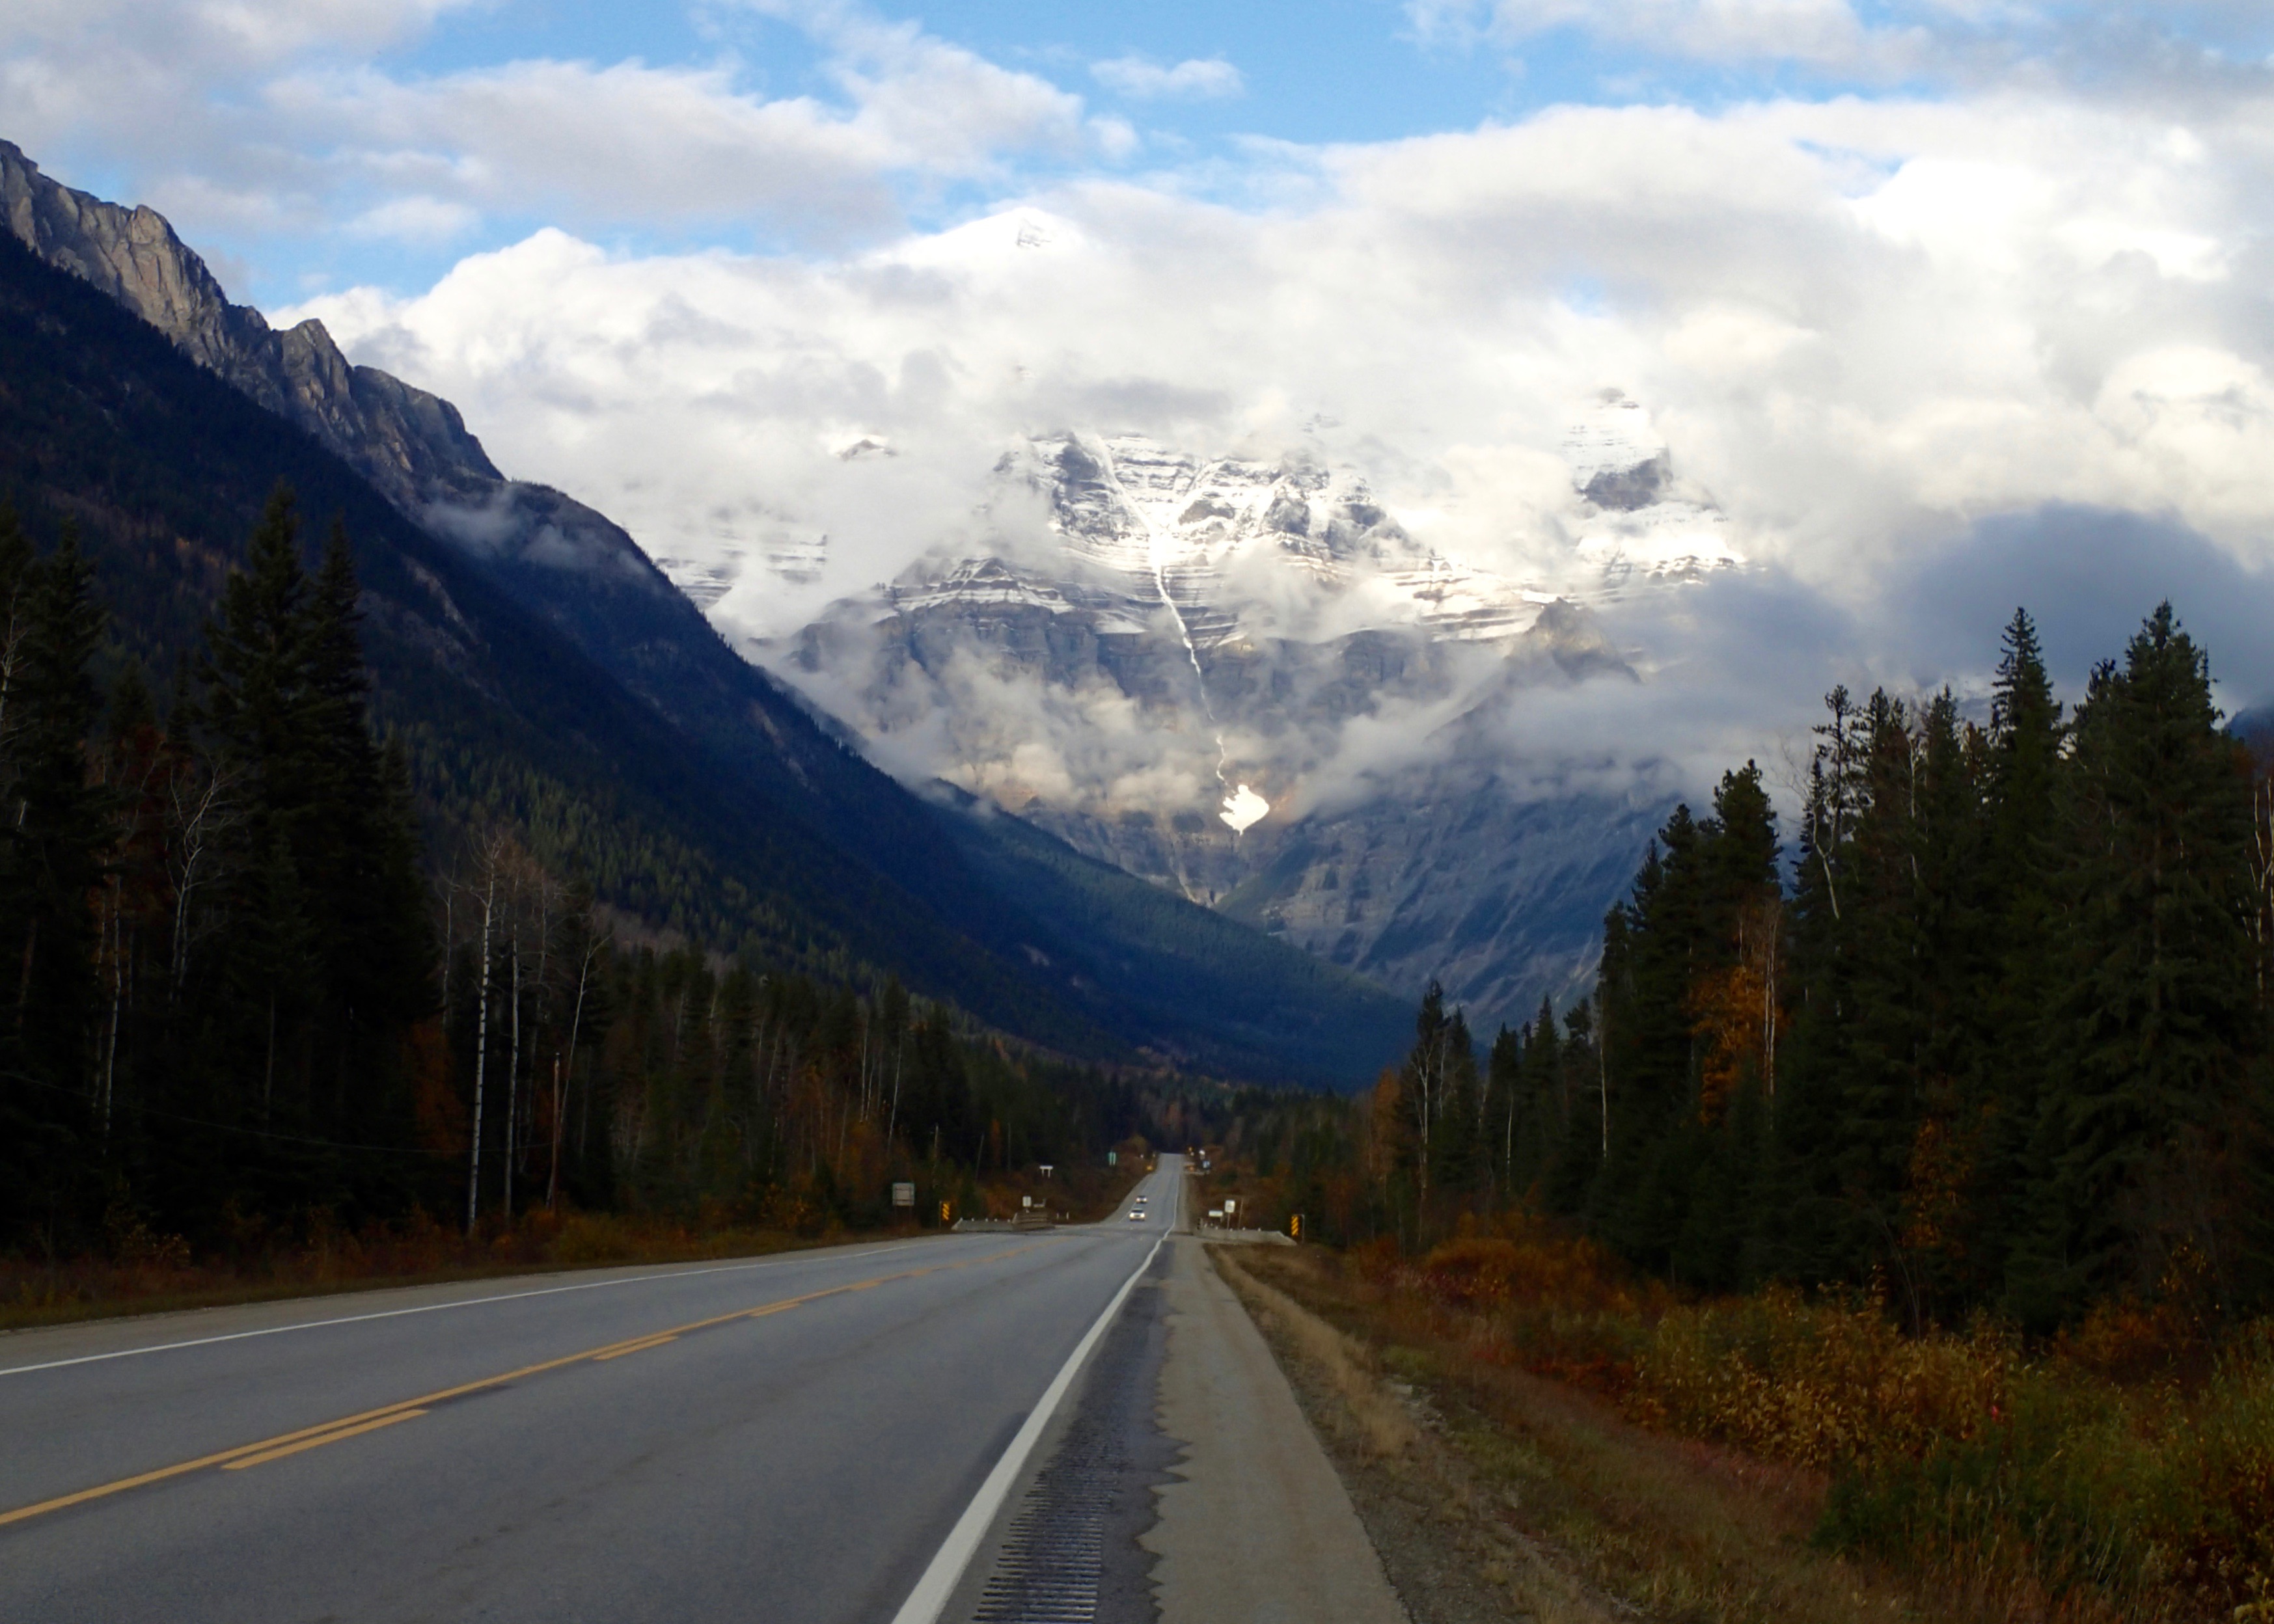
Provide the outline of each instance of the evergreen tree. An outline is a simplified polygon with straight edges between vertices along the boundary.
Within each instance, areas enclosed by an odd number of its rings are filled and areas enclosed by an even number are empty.
[[[1969,1217],[1978,1286],[1993,1287],[2003,1279],[2014,1238],[2028,1226],[2029,1152],[2051,1077],[2046,1060],[2062,1046],[2055,1012],[2065,959],[2054,895],[2055,869],[2064,846],[2057,802],[2068,727],[2046,669],[2034,623],[2019,607],[2004,632],[1993,695],[1988,749],[1983,898],[1986,951],[1992,959],[1981,999],[1984,1064],[1974,1090],[1979,1173]]]
[[[1552,1004],[1544,997],[1540,1011],[1525,1029],[1526,1038],[1521,1051],[1519,1124],[1514,1164],[1514,1189],[1518,1192],[1533,1192],[1555,1162],[1568,1128],[1569,1103],[1563,1093],[1563,1059]]]
[[[2232,1270],[2234,1191],[2221,1150],[2247,1109],[2252,1006],[2247,921],[2248,768],[2238,746],[2220,730],[2206,658],[2163,604],[2128,645],[2124,667],[2102,666],[2078,715],[2063,820],[2067,851],[2058,884],[2070,934],[2062,1067],[2041,1101],[2032,1200],[2033,1230],[2014,1271],[2016,1309],[2040,1323],[2090,1291],[2153,1289],[2179,1247],[2189,1246]]]
[[[0,672],[0,772],[4,772],[8,814],[0,842],[0,941],[10,981],[5,1056],[11,1064],[8,1188],[19,1206],[11,1217],[56,1230],[71,1221],[75,1181],[85,1173],[90,1124],[85,1103],[98,995],[94,973],[95,918],[91,905],[109,841],[111,799],[90,772],[88,748],[100,709],[92,668],[105,623],[74,529],[66,523],[55,553],[35,561],[11,513],[0,518],[0,590],[10,606],[4,672]]]

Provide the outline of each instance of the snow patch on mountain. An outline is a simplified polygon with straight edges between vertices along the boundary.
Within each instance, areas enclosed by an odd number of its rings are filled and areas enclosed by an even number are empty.
[[[1696,579],[1714,569],[1740,567],[1747,561],[1734,542],[1727,517],[1707,495],[1677,478],[1668,448],[1645,408],[1617,389],[1607,389],[1573,421],[1563,447],[1576,487],[1587,503],[1574,552],[1576,559],[1599,573],[1598,592],[1613,598],[1629,589],[1637,577]]]

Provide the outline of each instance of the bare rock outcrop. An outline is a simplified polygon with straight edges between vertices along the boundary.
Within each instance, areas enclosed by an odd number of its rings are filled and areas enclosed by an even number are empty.
[[[154,209],[111,203],[52,181],[14,144],[0,139],[0,213],[9,231],[40,258],[87,281],[163,332],[180,350],[263,406],[299,426],[354,468],[400,511],[431,532],[466,546],[495,570],[515,576],[517,592],[606,660],[610,650],[594,645],[614,629],[590,602],[594,584],[659,601],[679,596],[629,535],[600,514],[548,487],[508,479],[497,469],[453,404],[376,368],[351,365],[320,322],[312,319],[280,333],[256,309],[231,303],[205,263]]]

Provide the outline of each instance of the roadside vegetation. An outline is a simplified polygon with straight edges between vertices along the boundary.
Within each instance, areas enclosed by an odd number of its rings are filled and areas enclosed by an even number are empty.
[[[115,1209],[102,1246],[63,1258],[0,1257],[0,1332],[122,1314],[161,1312],[388,1287],[612,1265],[646,1265],[745,1257],[855,1240],[912,1236],[940,1227],[936,1207],[925,1222],[911,1208],[857,1228],[828,1220],[786,1228],[797,1210],[717,1205],[670,1214],[535,1208],[508,1221],[493,1214],[472,1236],[417,1208],[397,1222],[372,1220],[358,1230],[342,1229],[325,1208],[310,1209],[288,1224],[239,1214],[233,1231],[199,1250],[180,1236],[158,1233],[126,1208]],[[1133,1139],[1119,1148],[1118,1166],[1077,1165],[1042,1174],[1036,1166],[968,1183],[969,1215],[1007,1218],[1020,1210],[1022,1196],[1076,1223],[1110,1218],[1120,1211],[1146,1168],[1146,1147]]]
[[[1754,1592],[1798,1583],[1811,1565],[1789,1543],[1864,1560],[1879,1591],[1898,1579],[1926,1617],[2172,1619],[2274,1617],[2274,1344],[2263,1321],[2214,1334],[2112,1305],[2036,1346],[1990,1327],[1915,1337],[1871,1297],[1808,1297],[1780,1286],[1738,1297],[1696,1298],[1630,1274],[1593,1244],[1520,1220],[1404,1259],[1391,1247],[1243,1251],[1237,1264],[1348,1332],[1378,1369],[1422,1384],[1441,1414],[1465,1417],[1449,1435],[1479,1462],[1532,1462],[1519,1508],[1575,1496],[1597,1508],[1575,1523],[1531,1526],[1613,1592],[1643,1603],[1695,1547],[1690,1522],[1746,1521],[1755,1556],[1714,1555],[1711,1568],[1758,1568],[1709,1616],[1811,1617]],[[1652,1449],[1637,1432],[1716,1447],[1701,1455]],[[1713,1504],[1665,1507],[1667,1472]],[[1714,1479],[1750,1485],[1736,1503]]]
[[[2251,729],[2227,726],[2213,703],[2209,658],[2162,605],[2069,710],[2056,700],[2028,615],[2013,618],[1987,716],[1969,719],[1947,691],[1918,702],[1835,690],[1795,782],[1800,817],[1789,851],[1758,766],[1726,773],[1706,816],[1678,808],[1608,919],[1593,996],[1479,1043],[1440,991],[1424,998],[1411,1056],[1357,1101],[1254,1100],[1226,1128],[1208,1201],[1236,1192],[1244,1214],[1346,1249],[1313,1289],[1382,1348],[1413,1347],[1439,1372],[1517,1371],[1594,1396],[1626,1423],[1803,1476],[1810,1538],[2007,1617],[2274,1617],[2274,787]]]

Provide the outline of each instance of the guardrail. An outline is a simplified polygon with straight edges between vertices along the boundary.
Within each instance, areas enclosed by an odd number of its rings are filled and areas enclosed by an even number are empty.
[[[965,1218],[957,1220],[953,1227],[955,1232],[1015,1231],[1050,1229],[1056,1227],[1058,1216],[1042,1209],[1028,1209],[1008,1220]]]

